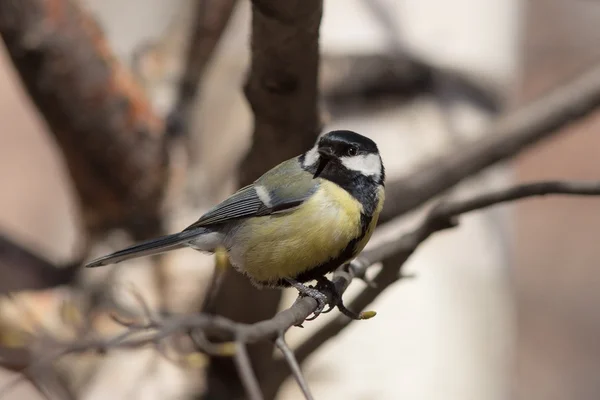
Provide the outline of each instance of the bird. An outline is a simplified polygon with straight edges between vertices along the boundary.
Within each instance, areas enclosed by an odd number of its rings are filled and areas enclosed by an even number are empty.
[[[195,222],[180,232],[148,240],[89,262],[86,267],[98,267],[187,247],[210,254],[224,248],[232,266],[247,277],[257,287],[295,287],[301,296],[310,296],[318,302],[313,317],[318,316],[327,303],[327,296],[318,288],[305,286],[309,281],[332,285],[325,275],[352,261],[363,250],[373,233],[385,200],[385,170],[379,150],[375,142],[367,137],[350,130],[333,130],[321,135],[311,149],[272,168],[251,184],[242,188],[204,214]]]

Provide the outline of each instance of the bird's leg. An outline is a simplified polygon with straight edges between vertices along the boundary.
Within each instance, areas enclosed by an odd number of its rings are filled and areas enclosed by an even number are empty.
[[[317,301],[317,307],[313,313],[313,317],[305,319],[308,321],[314,320],[316,318],[320,315],[322,311],[328,303],[328,297],[322,292],[318,288],[309,287],[293,279],[285,278],[285,279],[290,285],[298,290],[300,296],[305,297],[311,297]]]
[[[316,288],[322,293],[324,289],[330,292],[332,296],[332,303],[329,304],[329,308],[321,312],[324,314],[331,312],[341,301],[341,297],[336,289],[334,284],[328,279],[324,276],[321,277],[317,278],[317,283]]]
[[[331,281],[326,277],[324,276],[317,279],[317,288],[322,288],[328,290],[332,293],[333,299],[332,304],[328,310],[323,311],[323,313],[327,313],[337,306],[340,311],[346,316],[350,318],[355,320],[359,320],[363,319],[360,315],[346,308],[344,304],[341,296],[332,281]]]

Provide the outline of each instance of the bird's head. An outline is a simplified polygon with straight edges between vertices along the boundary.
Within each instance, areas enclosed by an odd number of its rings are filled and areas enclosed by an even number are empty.
[[[314,147],[304,154],[302,163],[305,168],[314,170],[314,177],[320,176],[329,169],[332,172],[343,170],[360,174],[372,178],[376,181],[383,184],[385,172],[378,148],[374,141],[364,136],[352,131],[346,130],[335,130],[327,133],[320,137]]]

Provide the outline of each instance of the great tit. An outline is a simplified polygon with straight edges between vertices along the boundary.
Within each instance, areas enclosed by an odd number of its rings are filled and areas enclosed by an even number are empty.
[[[316,315],[324,308],[327,296],[302,284],[314,280],[322,281],[325,275],[356,257],[366,245],[374,230],[384,201],[385,170],[376,144],[369,138],[348,130],[335,130],[322,135],[314,147],[301,155],[283,162],[267,172],[250,185],[244,187],[210,210],[194,223],[181,232],[145,241],[87,263],[86,267],[96,267],[116,263],[133,258],[152,255],[185,247],[211,253],[220,248],[226,249],[231,263],[238,271],[244,274],[258,287],[295,287],[304,295],[314,297],[318,303]]]

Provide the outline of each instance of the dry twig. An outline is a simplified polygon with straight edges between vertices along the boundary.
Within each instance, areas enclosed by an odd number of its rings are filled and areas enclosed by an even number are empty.
[[[395,264],[394,269],[402,266],[407,259],[412,255],[419,245],[435,232],[456,226],[458,222],[456,218],[461,214],[489,207],[497,204],[535,196],[540,196],[552,194],[561,194],[595,196],[600,195],[600,182],[568,182],[552,181],[550,182],[537,182],[503,189],[480,195],[464,200],[442,202],[432,208],[422,223],[413,231],[402,236],[399,240],[386,242],[360,256],[365,259],[361,267],[356,270],[355,274],[365,273],[362,268],[376,261],[384,261],[393,260]],[[380,293],[399,277],[383,273],[388,268],[384,267],[374,280],[376,287],[367,287],[350,305],[359,310],[371,302]],[[311,348],[320,346],[316,343],[298,351],[298,358],[303,361],[311,352]],[[327,332],[327,327],[322,329]]]
[[[263,396],[257,379],[254,373],[246,347],[244,343],[239,340],[236,344],[236,350],[234,358],[240,377],[250,400],[262,400]]]
[[[355,312],[361,311],[373,301],[386,289],[402,277],[401,268],[422,242],[435,232],[457,226],[457,217],[462,214],[507,202],[536,196],[557,195],[600,196],[600,182],[547,181],[524,184],[494,191],[462,200],[442,202],[433,207],[421,224],[411,232],[403,235],[398,239],[388,241],[362,253],[354,264],[347,271],[339,270],[334,277],[334,282],[338,290],[343,291],[354,277],[363,278],[368,267],[378,262],[383,262],[383,267],[364,290],[350,303],[349,308]],[[302,343],[295,351],[298,362],[301,364],[322,345],[354,321],[341,315],[327,323]],[[271,380],[266,384],[268,388],[278,388],[289,375],[280,361],[272,370]]]
[[[174,108],[168,118],[166,131],[170,134],[187,134],[191,123],[192,112],[194,108],[194,102],[198,94],[198,89],[207,66],[223,34],[237,3],[237,0],[197,0],[193,26],[187,46],[187,51],[185,57],[186,62],[184,71],[179,84],[178,96]]]
[[[303,322],[313,312],[317,305],[314,299],[302,296],[292,306],[269,319],[251,324],[238,323],[226,318],[204,314],[182,315],[158,319],[148,315],[146,324],[127,324],[128,329],[117,336],[106,338],[85,338],[72,342],[48,341],[47,348],[53,349],[51,356],[42,358],[43,362],[50,362],[65,355],[92,351],[103,352],[119,348],[136,348],[148,345],[155,345],[174,335],[199,330],[205,334],[226,341],[236,342],[236,364],[240,369],[245,387],[254,397],[260,394],[254,383],[253,374],[245,355],[245,344],[273,340],[286,356],[278,362],[262,388],[271,398],[289,373],[283,364],[289,364],[292,372],[308,398],[310,394],[296,362],[282,343],[282,336],[288,329]],[[351,308],[356,311],[361,310],[392,284],[400,278],[399,270],[421,243],[434,233],[457,225],[457,217],[465,213],[524,198],[556,194],[592,196],[600,196],[600,182],[549,181],[529,183],[474,196],[468,199],[442,202],[432,208],[425,219],[412,232],[403,234],[400,238],[383,243],[361,254],[359,261],[350,266],[342,267],[335,272],[333,282],[338,292],[342,294],[354,278],[364,278],[367,268],[375,263],[383,261],[384,266],[374,279],[375,286],[368,286],[351,302]],[[296,359],[301,363],[324,343],[353,321],[341,315],[322,327],[296,349]],[[30,367],[41,368],[41,362],[35,361]]]
[[[294,352],[290,348],[286,342],[283,334],[278,336],[275,342],[276,346],[281,352],[284,358],[290,369],[292,375],[296,381],[302,392],[306,400],[314,400],[307,383],[304,377],[299,364],[296,358]]]
[[[496,163],[517,155],[521,151],[543,139],[558,133],[560,128],[590,113],[600,105],[600,65],[540,99],[500,119],[490,127],[480,139],[467,146],[465,151],[455,152],[424,163],[405,176],[389,181],[386,188],[386,197],[392,201],[387,201],[381,216],[382,222],[386,221],[415,209],[465,179]]]

